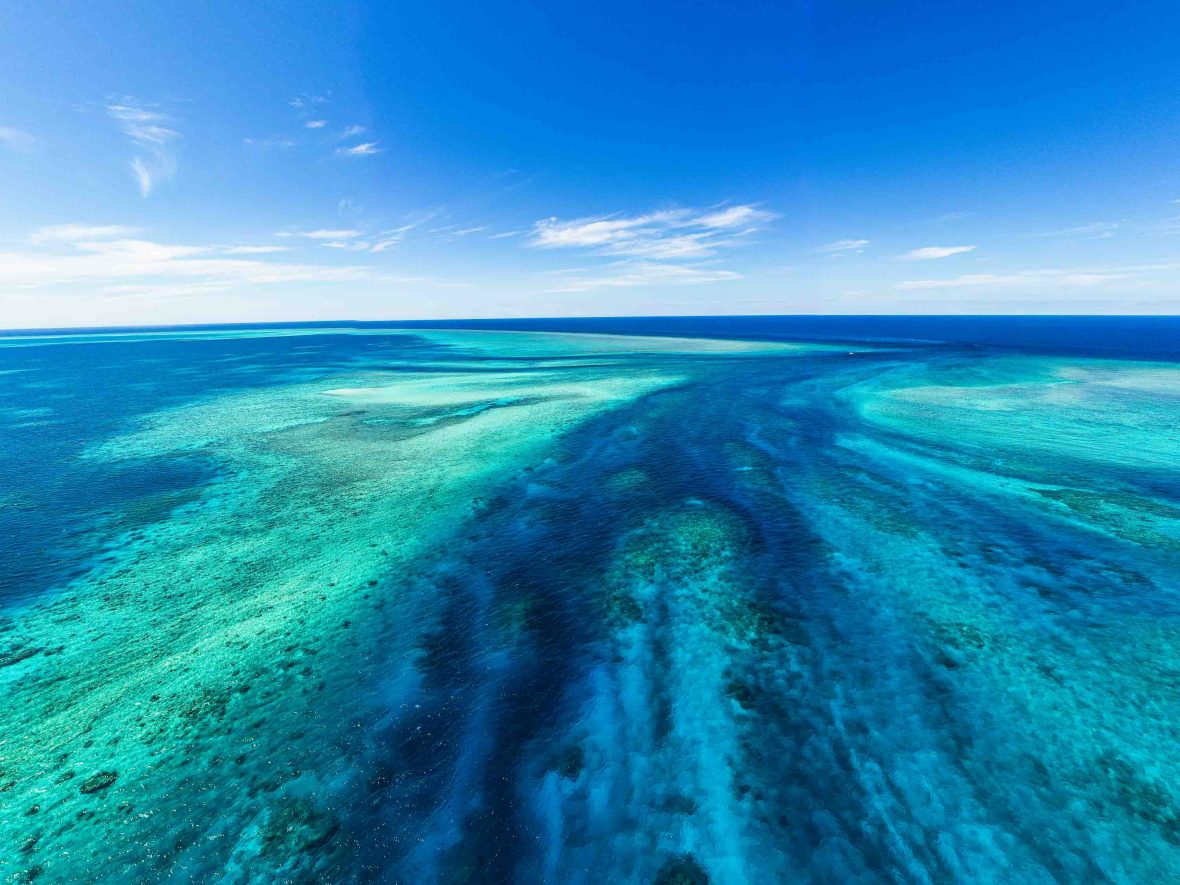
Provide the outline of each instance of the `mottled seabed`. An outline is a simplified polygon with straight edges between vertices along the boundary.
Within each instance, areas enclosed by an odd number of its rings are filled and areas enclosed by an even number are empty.
[[[0,554],[0,873],[6,881],[73,882],[1062,882],[1178,882],[1180,874],[1180,365],[930,347],[865,349],[747,342],[488,332],[318,331],[154,334],[0,341]]]

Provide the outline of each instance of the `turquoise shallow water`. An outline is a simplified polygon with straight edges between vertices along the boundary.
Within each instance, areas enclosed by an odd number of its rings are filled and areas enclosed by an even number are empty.
[[[1180,868],[1180,364],[953,344],[898,346],[459,330],[301,328],[23,338],[0,341],[0,690],[0,878],[44,882],[988,882],[1177,881]]]

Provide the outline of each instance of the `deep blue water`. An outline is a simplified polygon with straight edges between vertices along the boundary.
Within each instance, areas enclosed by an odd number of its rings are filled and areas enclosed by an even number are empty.
[[[359,328],[425,328],[490,329],[649,335],[706,336],[729,338],[792,341],[905,342],[946,343],[1021,349],[1038,352],[1101,355],[1133,359],[1180,359],[1180,316],[793,316],[617,317],[486,319],[418,321],[372,321],[262,324],[257,326],[227,325],[186,328],[203,329],[352,327]],[[21,335],[44,334],[46,330],[22,330],[6,334]],[[104,330],[80,329],[72,331],[83,333]]]
[[[1009,348],[1040,352],[1103,355],[1137,359],[1180,359],[1180,317],[998,316],[722,316],[718,317],[659,317],[459,321],[421,324],[441,327],[593,332],[644,335],[672,335],[790,341],[901,342],[942,343]]]

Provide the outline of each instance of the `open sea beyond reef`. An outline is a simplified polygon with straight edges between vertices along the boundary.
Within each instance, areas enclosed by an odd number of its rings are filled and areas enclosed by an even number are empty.
[[[766,883],[791,882],[1180,882],[1180,321],[1169,319],[702,318],[409,325],[357,324],[7,334],[0,354],[0,882]]]

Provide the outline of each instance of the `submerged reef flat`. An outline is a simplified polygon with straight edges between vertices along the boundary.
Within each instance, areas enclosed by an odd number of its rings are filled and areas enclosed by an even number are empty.
[[[24,337],[0,341],[0,554],[0,880],[18,882],[633,882],[640,883],[1177,881],[1180,868],[1180,366],[937,346],[829,346],[706,339],[474,331],[315,329]]]

